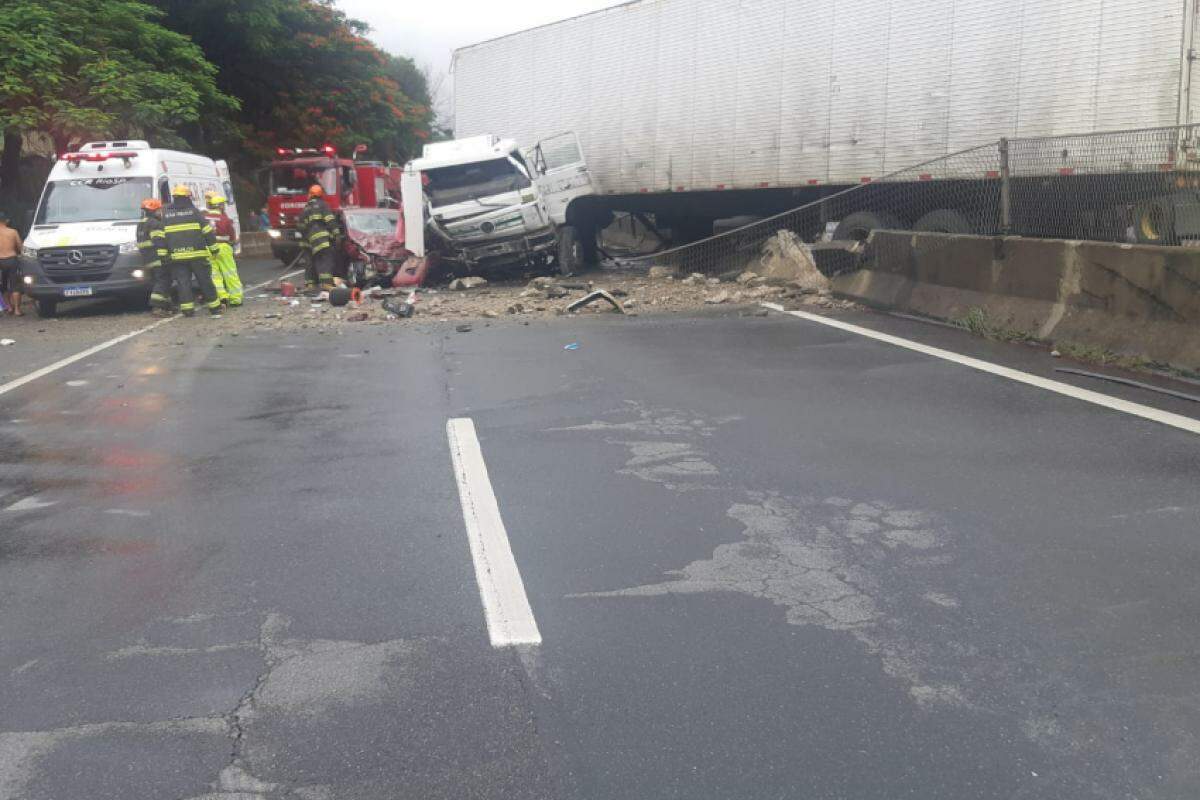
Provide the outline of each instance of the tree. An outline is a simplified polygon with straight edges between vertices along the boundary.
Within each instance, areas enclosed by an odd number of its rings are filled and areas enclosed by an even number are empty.
[[[266,161],[277,146],[312,146],[332,142],[345,152],[364,142],[375,157],[402,160],[414,154],[429,132],[432,115],[426,81],[410,60],[386,54],[367,39],[368,25],[346,17],[330,0],[152,0],[165,14],[166,25],[191,37],[219,69],[218,84],[221,90],[240,98],[243,110],[236,117],[238,140],[225,142],[226,154],[232,159]]]
[[[0,19],[0,128],[5,134],[4,162],[0,170],[0,190],[11,195],[15,182],[16,159],[9,156],[20,151],[20,136],[34,130],[48,133],[59,153],[82,139],[149,137],[164,145],[181,143],[180,130],[189,126],[202,135],[205,117],[218,121],[237,109],[237,101],[216,89],[215,69],[193,42],[161,25],[161,12],[137,0],[9,0]]]

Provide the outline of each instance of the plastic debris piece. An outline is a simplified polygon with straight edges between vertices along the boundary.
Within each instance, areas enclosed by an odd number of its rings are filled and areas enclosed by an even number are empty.
[[[577,342],[565,345],[563,349],[569,351],[576,351],[580,349],[580,344]]]
[[[293,297],[296,293],[296,285],[287,281],[282,281],[280,284],[281,293],[283,297]]]
[[[388,298],[383,301],[382,308],[394,317],[403,318],[409,318],[413,316],[416,308],[409,302],[401,302],[393,298]]]
[[[16,344],[16,340],[9,338],[0,339],[0,346],[11,346]]]
[[[456,331],[460,333],[467,333],[473,331],[473,326],[467,323],[456,325]]]

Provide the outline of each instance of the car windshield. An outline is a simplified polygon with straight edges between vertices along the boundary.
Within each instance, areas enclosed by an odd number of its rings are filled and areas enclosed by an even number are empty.
[[[154,195],[151,178],[113,177],[95,177],[53,181],[48,184],[35,218],[35,224],[57,224],[132,220],[140,217],[140,205],[143,200]]]
[[[271,167],[270,194],[275,195],[306,195],[312,185],[319,184],[329,196],[336,195],[338,190],[336,168],[329,166],[285,164]]]
[[[428,191],[435,207],[481,199],[529,187],[530,181],[507,157],[482,162],[432,169],[425,172],[429,179]]]
[[[354,233],[365,235],[387,235],[395,233],[398,223],[398,212],[347,212],[345,216],[347,229]]]

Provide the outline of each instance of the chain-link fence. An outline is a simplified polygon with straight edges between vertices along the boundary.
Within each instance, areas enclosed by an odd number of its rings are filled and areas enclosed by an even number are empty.
[[[838,243],[865,241],[873,230],[909,230],[940,233],[992,235],[1001,234],[1169,245],[1200,238],[1200,125],[1118,132],[1003,140],[969,149],[850,187],[813,188],[811,193],[819,196],[804,205],[735,230],[645,256],[621,260],[622,265],[664,265],[686,271],[716,274],[741,269],[759,258],[768,239],[787,230],[809,243],[834,242],[828,248],[846,247]]]

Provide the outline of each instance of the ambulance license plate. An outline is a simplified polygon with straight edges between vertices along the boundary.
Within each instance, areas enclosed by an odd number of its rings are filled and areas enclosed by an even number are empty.
[[[70,287],[65,287],[62,291],[64,297],[83,297],[92,296],[94,293],[93,287],[89,286],[72,286]]]

